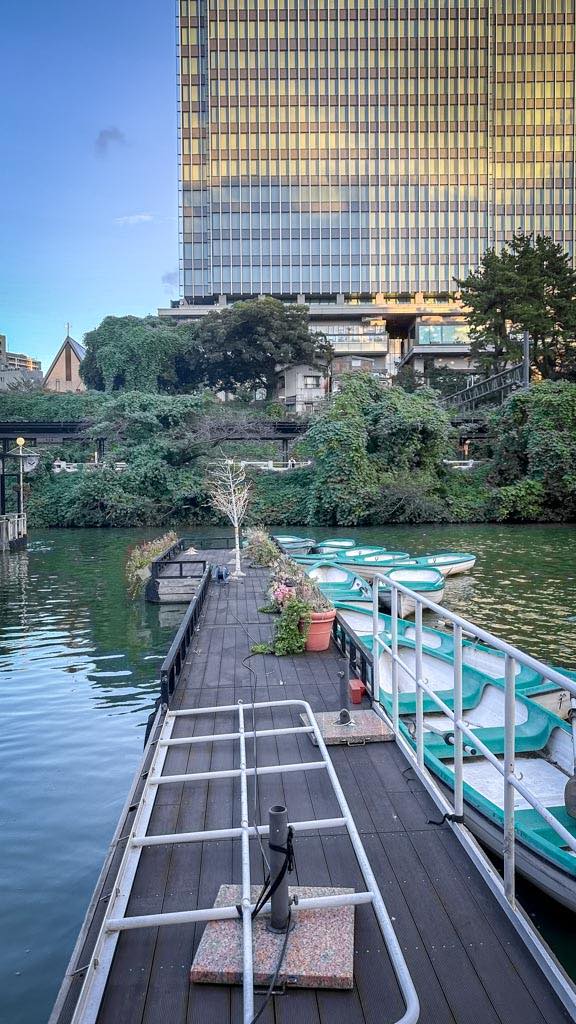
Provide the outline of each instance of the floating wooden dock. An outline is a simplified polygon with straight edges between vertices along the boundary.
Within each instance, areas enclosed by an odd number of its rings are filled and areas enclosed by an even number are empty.
[[[186,541],[180,539],[153,561],[150,567],[150,576],[146,583],[145,594],[148,601],[155,603],[180,604],[188,604],[196,595],[199,582],[206,568],[206,561],[193,548],[187,547]]]
[[[449,825],[438,822],[442,815],[395,742],[331,747],[331,757],[391,918],[420,1000],[420,1020],[429,1024],[553,1024],[573,1020]],[[171,710],[270,700],[306,699],[317,712],[339,708],[339,675],[344,663],[337,649],[298,657],[249,656],[252,640],[266,640],[271,632],[271,619],[257,610],[266,600],[267,572],[248,569],[245,581],[224,586],[204,575],[201,607],[188,635],[188,651],[176,673],[163,677],[163,696],[171,695]],[[189,924],[122,932],[107,978],[97,1024],[227,1024],[242,1020],[241,986],[190,985],[189,970],[204,927],[199,924]],[[354,989],[347,991],[288,989],[268,1004],[260,1020],[269,1024],[391,1024],[401,1019],[405,1006],[371,906],[356,907]],[[228,840],[143,848],[126,912],[130,916],[211,906],[222,883],[241,881],[240,843]],[[93,897],[49,1024],[71,1024],[85,976],[134,819],[164,716],[160,709]],[[159,787],[148,827],[148,835],[238,826],[239,779],[220,779],[192,784],[173,783]],[[306,886],[363,886],[359,869],[347,832],[342,828],[325,834],[315,830],[296,835],[294,884]],[[333,792],[323,771],[262,776],[259,785],[259,820],[265,823],[270,804],[285,803],[291,821],[331,817],[335,812]],[[237,767],[237,749],[227,744],[170,747],[162,774],[174,774]],[[259,739],[258,765],[312,760],[309,736],[296,734]],[[233,731],[235,724],[232,712],[197,718],[195,734]],[[258,728],[301,725],[298,713],[284,709],[259,715]],[[256,842],[251,844],[253,880],[263,881]],[[202,551],[208,562],[226,563],[229,551]],[[174,736],[190,734],[190,720],[176,718]],[[186,625],[174,642],[184,651]]]

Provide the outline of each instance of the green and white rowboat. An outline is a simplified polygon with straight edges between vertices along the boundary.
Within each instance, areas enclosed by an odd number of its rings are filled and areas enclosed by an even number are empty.
[[[409,588],[415,594],[421,594],[438,604],[442,603],[445,587],[444,576],[438,569],[421,569],[398,567],[385,569],[385,576]],[[403,619],[414,614],[416,606],[416,599],[398,590],[397,595],[398,615]],[[379,588],[379,603],[381,607],[391,611],[392,588],[380,583]]]
[[[570,704],[568,691],[545,679],[537,672],[516,664],[516,690],[540,705],[564,718],[567,714]],[[463,643],[463,663],[495,679],[504,680],[504,656],[500,651],[473,639],[465,639]],[[443,665],[437,664],[435,671],[436,676],[443,673],[447,688],[451,687],[454,646],[452,634],[423,624],[423,648],[430,653],[436,652],[442,656]],[[364,603],[335,601],[339,614],[360,637],[372,634],[372,620],[371,611]],[[398,618],[398,634],[406,643],[415,645],[415,623]],[[381,612],[379,616],[382,631],[390,637],[391,617]],[[576,673],[564,668],[557,669],[572,680],[576,680]]]
[[[342,557],[347,556],[349,559],[369,555],[384,553],[388,550],[384,547],[380,546],[356,546],[358,547],[349,548],[343,553]]]
[[[430,553],[420,556],[416,556],[406,559],[402,564],[407,566],[423,568],[425,567],[438,569],[446,576],[454,575],[468,571],[474,568],[476,561],[476,555],[466,552],[438,552],[436,553]]]
[[[354,538],[328,538],[316,543],[315,549],[318,554],[330,554],[333,552],[343,551],[356,546],[356,542]]]
[[[375,553],[355,556],[342,552],[337,555],[337,561],[347,566],[367,579],[371,579],[376,573],[383,573],[387,568],[399,565],[403,566],[410,557],[407,552],[397,551],[386,551],[382,550]]]
[[[360,576],[342,566],[330,561],[320,560],[315,563],[305,567],[306,574],[313,579],[324,594],[332,601],[337,599],[341,601],[352,600],[361,600],[365,602],[371,602],[372,598],[370,584]]]
[[[290,555],[299,554],[306,555],[311,551],[315,544],[315,539],[290,535],[273,535],[273,537],[285,552]]]
[[[331,562],[319,562],[314,565],[307,566],[306,571],[318,584],[320,588],[330,599],[349,600],[360,600],[364,603],[368,602],[372,607],[372,591],[370,583],[342,564]],[[396,580],[412,590],[414,594],[424,594],[439,604],[442,600],[444,592],[444,576],[437,569],[385,569],[386,576]],[[416,598],[398,591],[397,598],[398,614],[402,619],[415,613]],[[387,587],[385,582],[379,582],[379,606],[391,611],[391,587]],[[348,596],[344,597],[344,591]]]
[[[575,768],[571,729],[568,724],[524,695],[531,670],[518,666],[515,716],[516,726],[516,771],[530,790],[559,822],[576,838],[576,820],[568,814],[564,801],[564,789]],[[520,794],[515,793],[516,863],[518,870],[548,894],[572,910],[576,910],[576,856],[557,834]],[[466,737],[464,743],[464,777],[465,821],[478,838],[496,852],[501,853],[503,844],[503,780],[494,767]],[[499,760],[504,752],[504,692],[502,655],[499,677],[470,666],[466,656],[476,645],[466,641],[463,646],[463,714],[468,726]],[[454,738],[452,721],[424,693],[425,763],[445,789],[454,789]],[[442,639],[436,648],[431,648],[436,631],[423,627],[422,676],[452,710],[454,705],[452,682],[453,656],[442,652]],[[414,682],[408,672],[398,665],[399,705],[401,728],[408,742],[414,745],[416,699]],[[372,647],[371,612],[338,606],[339,613],[368,650]],[[392,709],[392,663],[389,653],[383,650],[379,657],[380,679],[380,701],[389,713]],[[398,622],[399,656],[412,673],[415,667],[415,645],[409,634],[415,629],[412,624]],[[487,655],[486,666],[495,664],[487,659],[500,653],[481,645]],[[390,623],[389,616],[380,616],[384,630]],[[370,634],[357,632],[370,627]]]

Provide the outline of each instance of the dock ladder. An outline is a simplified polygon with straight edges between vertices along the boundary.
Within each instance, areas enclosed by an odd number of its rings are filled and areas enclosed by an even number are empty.
[[[230,906],[137,916],[125,916],[142,849],[149,846],[190,843],[226,839],[240,839],[242,855],[241,909],[243,966],[243,1024],[250,1024],[254,1016],[254,982],[251,885],[249,839],[269,833],[268,825],[250,825],[248,806],[248,776],[324,770],[329,778],[340,809],[340,817],[291,821],[295,833],[315,829],[346,828],[365,883],[365,891],[302,899],[298,903],[299,909],[319,910],[343,906],[371,904],[407,1009],[396,1024],[416,1024],[419,1017],[419,1001],[412,979],[352,815],[311,707],[303,700],[272,701],[171,711],[167,711],[114,887],[77,1003],[71,1024],[95,1024],[120,933],[127,930],[238,918],[238,907]],[[160,835],[147,835],[156,795],[162,785],[185,784],[239,778],[241,799],[240,822],[237,827]],[[172,747],[226,742],[239,744],[239,768],[164,776],[163,769],[168,752]],[[246,740],[289,734],[308,734],[314,737],[321,758],[312,761],[247,767]],[[177,719],[234,712],[238,717],[237,731],[172,737]],[[308,725],[246,730],[245,714],[265,709],[282,709],[307,715]]]

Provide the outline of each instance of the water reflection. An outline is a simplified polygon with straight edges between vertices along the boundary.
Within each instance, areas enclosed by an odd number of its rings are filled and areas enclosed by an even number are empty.
[[[0,821],[3,837],[0,865],[3,933],[11,936],[0,952],[0,1020],[10,1024],[34,1024],[46,1020],[140,754],[145,723],[158,691],[158,669],[173,635],[175,624],[160,625],[157,608],[128,600],[123,573],[127,551],[146,531],[53,531],[35,535],[27,551],[0,556],[0,697],[2,712],[0,730]]]

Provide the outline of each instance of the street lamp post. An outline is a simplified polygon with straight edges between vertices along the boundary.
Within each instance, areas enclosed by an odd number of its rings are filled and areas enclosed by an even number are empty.
[[[523,337],[523,387],[527,389],[530,387],[530,336],[528,332],[524,332]]]
[[[19,450],[19,481],[18,504],[18,511],[21,515],[24,511],[24,502],[23,479],[23,448],[25,444],[25,438],[21,437],[16,437],[16,444]]]

